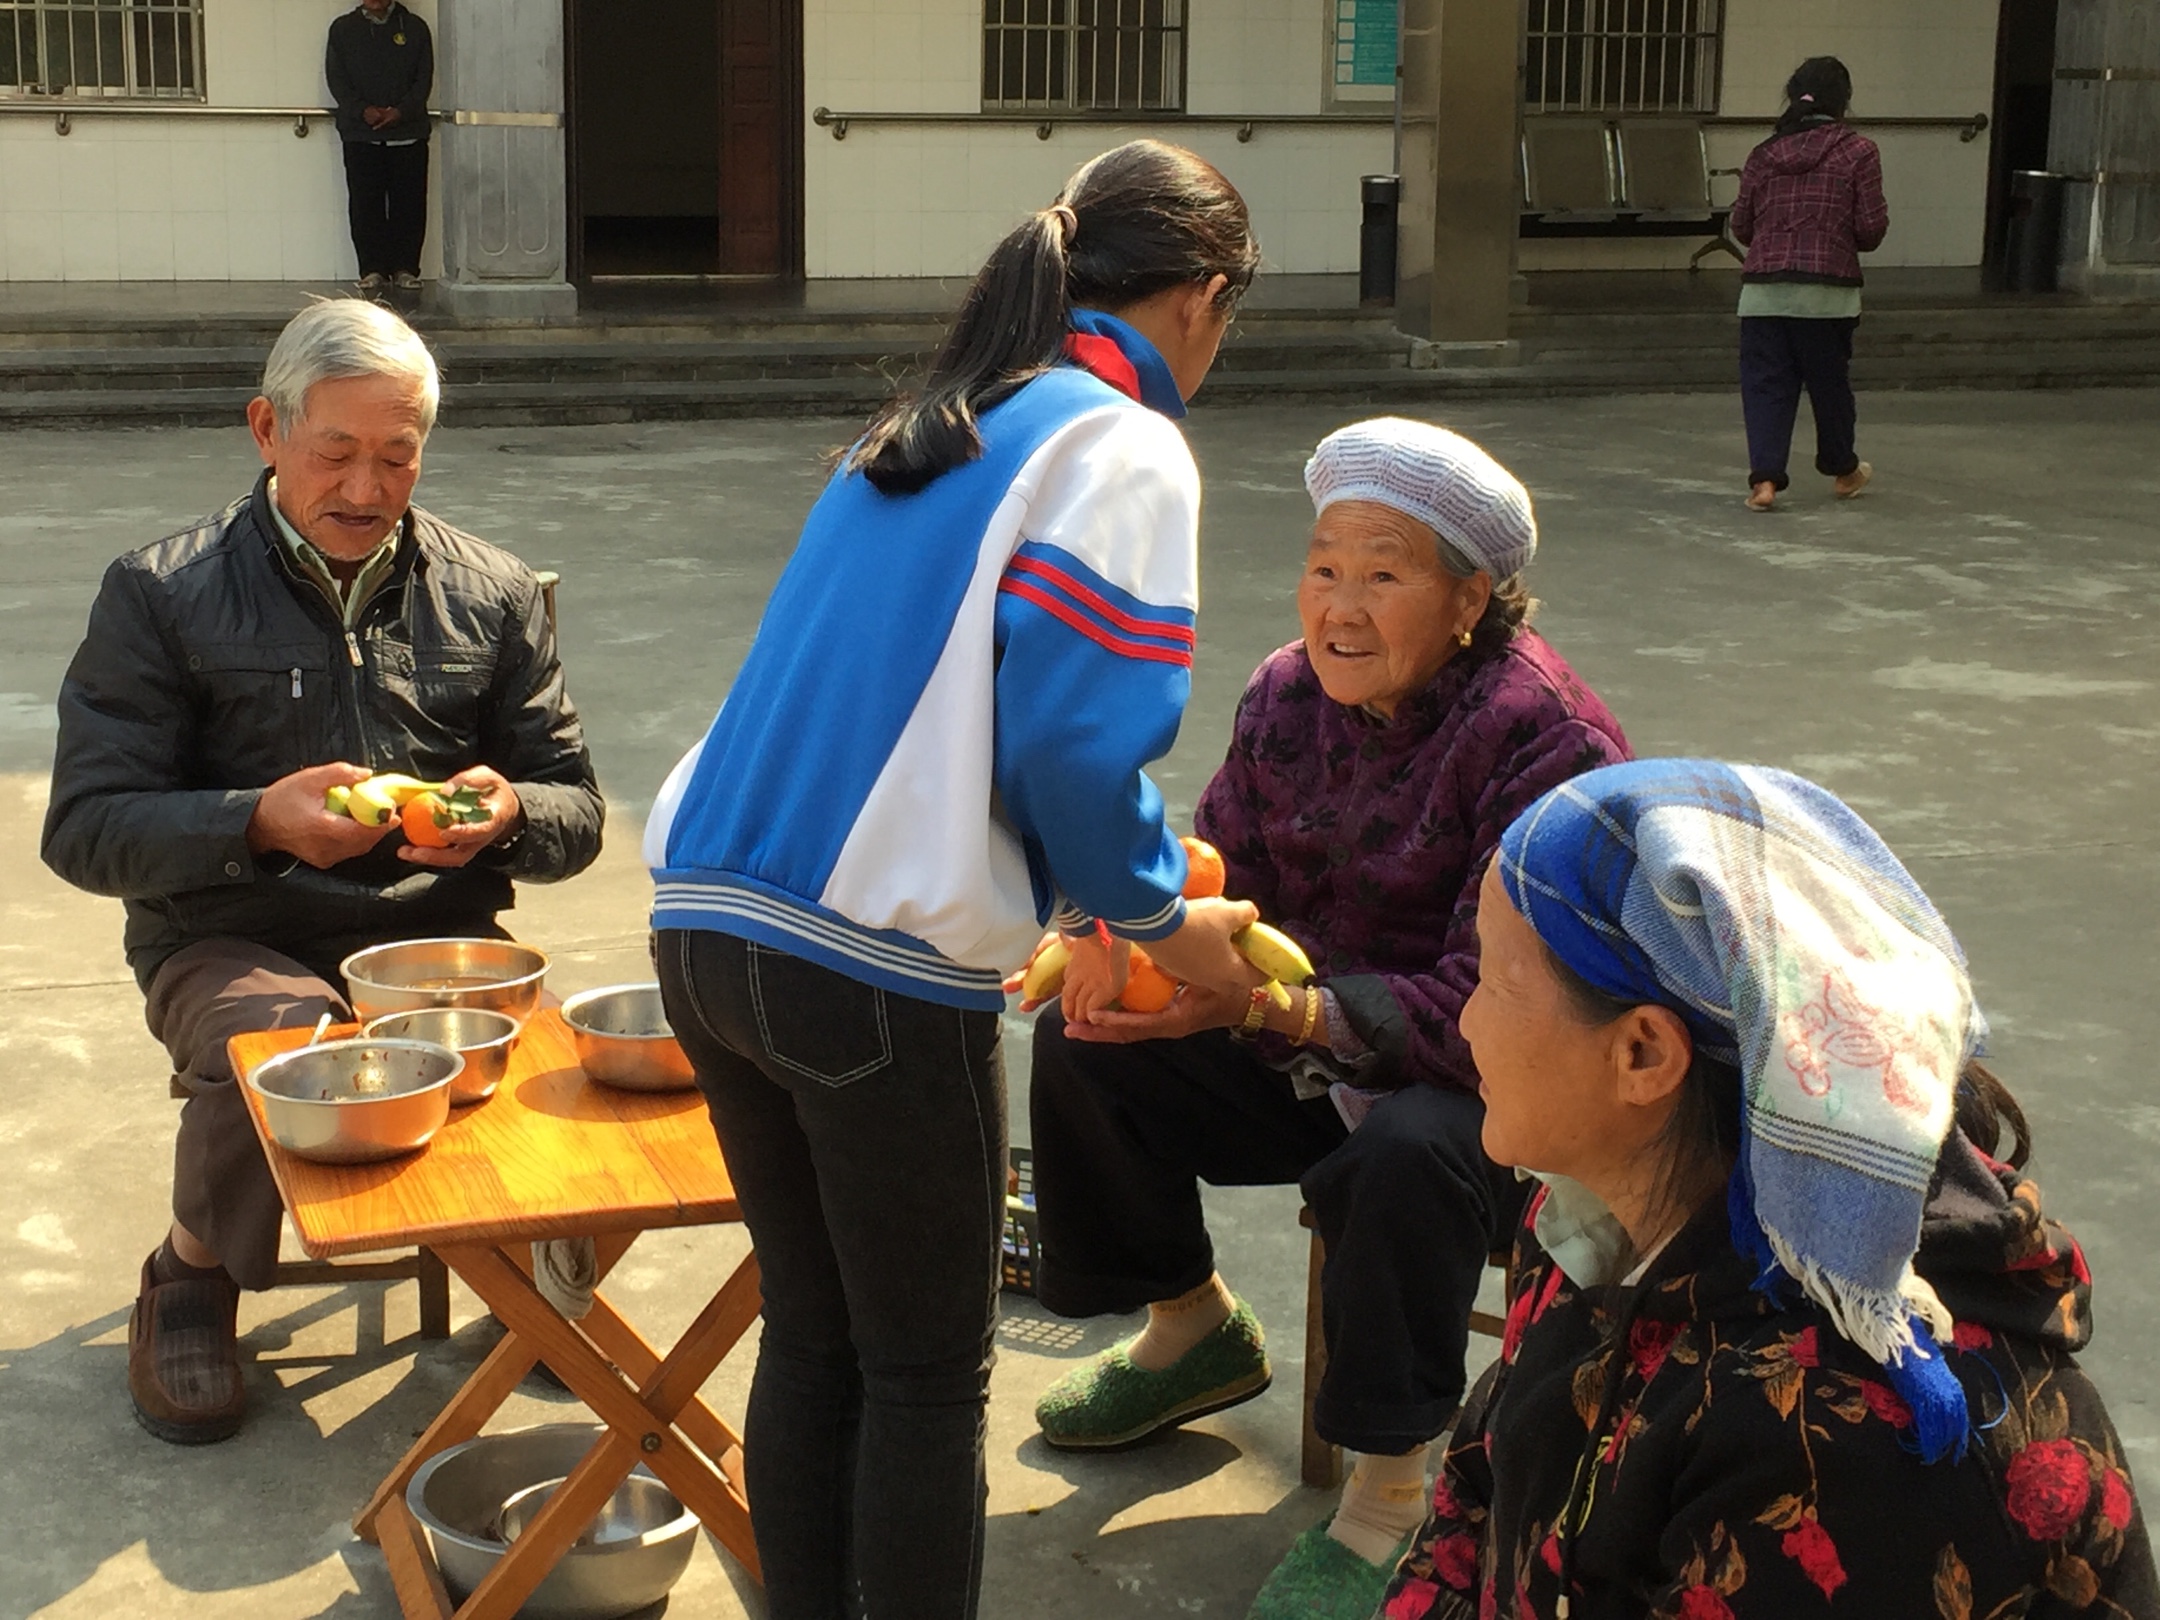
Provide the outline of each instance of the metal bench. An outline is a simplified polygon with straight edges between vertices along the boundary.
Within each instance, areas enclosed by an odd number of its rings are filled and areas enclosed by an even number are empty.
[[[1693,120],[1645,117],[1543,117],[1525,120],[1521,144],[1522,195],[1521,232],[1524,236],[1647,236],[1713,234],[1689,262],[1691,270],[1709,253],[1723,251],[1741,255],[1724,230],[1729,208],[1716,204],[1711,195],[1712,177],[1738,172],[1711,168],[1702,123]]]

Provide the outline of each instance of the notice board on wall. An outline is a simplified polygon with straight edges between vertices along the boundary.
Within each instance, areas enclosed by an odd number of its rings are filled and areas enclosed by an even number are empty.
[[[1337,101],[1391,101],[1395,94],[1398,39],[1398,0],[1331,0],[1332,22],[1330,90]]]

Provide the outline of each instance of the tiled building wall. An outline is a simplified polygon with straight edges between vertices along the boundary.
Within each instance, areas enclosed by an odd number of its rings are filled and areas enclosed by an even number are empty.
[[[844,143],[812,129],[807,154],[807,261],[811,276],[967,275],[1020,215],[1047,202],[1070,169],[1109,143],[1149,130],[1063,125],[1044,143],[1027,127],[853,127]],[[1992,106],[1996,0],[1727,0],[1722,112],[1774,116],[1786,75],[1808,54],[1839,54],[1855,74],[1857,115],[1966,116]],[[855,111],[974,111],[980,107],[980,0],[807,0],[805,105]],[[1338,271],[1356,267],[1359,174],[1391,167],[1392,138],[1385,128],[1263,130],[1242,146],[1228,129],[1194,125],[1177,136],[1227,172],[1249,199],[1273,270]],[[1193,113],[1323,112],[1327,0],[1191,0],[1187,103]],[[1894,227],[1874,264],[1962,265],[1980,259],[1988,143],[1945,130],[1879,130]],[[1683,267],[1697,242],[1682,237],[1534,240],[1522,244],[1526,269]],[[1713,129],[1711,164],[1736,168],[1764,129]],[[1729,200],[1733,182],[1719,179],[1716,196]]]
[[[1783,107],[1782,86],[1794,67],[1810,55],[1837,55],[1855,79],[1853,116],[1969,116],[1992,107],[1998,0],[1727,0],[1721,114],[1772,117]],[[1981,261],[1989,137],[1963,143],[1951,129],[1866,131],[1881,146],[1892,228],[1881,249],[1864,262],[1876,265],[1972,265]],[[1697,243],[1686,238],[1525,240],[1520,262],[1525,269],[1683,267]],[[1708,132],[1711,166],[1737,168],[1768,129],[1718,128]],[[1720,177],[1712,195],[1729,202],[1735,182]]]
[[[0,115],[0,280],[221,279],[325,281],[352,277],[356,268],[347,227],[340,143],[327,120],[315,120],[306,139],[294,137],[290,121],[78,115],[63,138],[48,117]],[[329,100],[322,69],[326,28],[350,0],[209,0],[204,15],[207,101],[221,106],[325,106]],[[438,232],[432,220],[424,272],[436,274]],[[433,24],[435,0],[406,0],[413,10]]]
[[[0,115],[0,279],[202,278],[328,280],[353,274],[337,139],[325,122],[303,141],[284,122],[80,116],[66,138],[46,118]],[[1079,161],[1138,130],[1065,123],[1045,142],[1029,126],[855,127],[841,143],[817,127],[807,131],[806,262],[813,277],[966,275],[1022,213],[1045,204]],[[1854,68],[1858,114],[1971,114],[1991,104],[1995,0],[1728,0],[1723,105],[1726,113],[1774,113],[1783,78],[1804,55],[1831,50]],[[845,110],[973,112],[979,108],[981,0],[805,0],[805,104]],[[1190,126],[1181,137],[1229,174],[1249,199],[1273,270],[1351,270],[1357,258],[1357,176],[1391,167],[1392,139],[1387,127],[1263,128],[1246,144],[1227,126]],[[1327,0],[1190,0],[1187,103],[1196,114],[1324,112]],[[1933,130],[1880,132],[1894,225],[1877,264],[1971,264],[1980,256],[1987,143]],[[207,0],[205,53],[210,101],[224,105],[321,105],[323,32],[349,0]],[[1525,243],[1526,267],[1682,264],[1694,244],[1683,238]],[[1713,131],[1712,163],[1737,166],[1757,132]],[[430,227],[428,274],[434,273],[438,232]],[[436,0],[410,0],[432,22]]]

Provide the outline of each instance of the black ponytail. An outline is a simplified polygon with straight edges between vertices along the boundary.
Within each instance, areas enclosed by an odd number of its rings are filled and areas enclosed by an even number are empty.
[[[1776,123],[1775,136],[1791,134],[1816,119],[1838,120],[1844,116],[1850,104],[1852,93],[1851,76],[1841,60],[1833,56],[1819,56],[1805,60],[1788,80],[1784,91],[1788,104]]]
[[[1229,309],[1249,285],[1260,258],[1244,200],[1221,173],[1192,152],[1144,139],[1104,153],[1073,174],[1056,203],[1025,221],[998,244],[974,280],[919,393],[896,398],[875,418],[845,463],[886,494],[910,494],[981,454],[978,417],[1058,360],[1076,307],[1122,308],[1168,288],[1226,277],[1219,305]]]

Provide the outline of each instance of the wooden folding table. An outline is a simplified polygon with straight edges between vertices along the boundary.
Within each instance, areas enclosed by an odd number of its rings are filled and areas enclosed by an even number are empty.
[[[576,1323],[561,1317],[532,1283],[529,1245],[538,1238],[595,1237],[603,1278],[643,1230],[739,1221],[734,1192],[698,1093],[644,1094],[613,1090],[587,1080],[559,1014],[548,1008],[529,1020],[494,1097],[464,1109],[418,1154],[371,1166],[325,1166],[298,1159],[271,1141],[256,1094],[242,1087],[279,1188],[308,1253],[318,1259],[418,1245],[438,1255],[502,1321],[508,1332],[393,1470],[353,1522],[357,1534],[381,1546],[407,1620],[509,1620],[636,1464],[647,1465],[754,1576],[759,1572],[742,1478],[741,1438],[697,1393],[759,1314],[758,1268],[752,1254],[724,1281],[672,1350],[663,1356],[603,1297]],[[477,1434],[537,1360],[543,1360],[607,1427],[592,1449],[462,1605],[453,1605],[404,1494],[412,1475],[432,1456]],[[236,1073],[306,1041],[308,1030],[289,1029],[236,1036],[229,1044]]]

